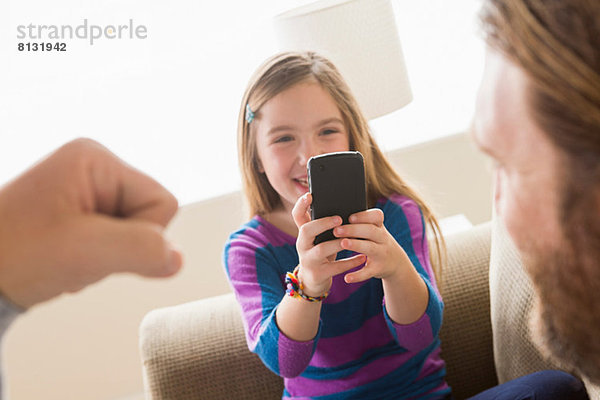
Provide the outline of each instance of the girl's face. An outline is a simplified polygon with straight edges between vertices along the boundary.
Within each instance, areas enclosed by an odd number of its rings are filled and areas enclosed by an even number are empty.
[[[256,123],[256,142],[259,161],[259,172],[265,173],[270,183],[281,198],[285,211],[291,211],[298,198],[308,191],[307,170],[307,163],[310,157],[325,153],[349,150],[349,135],[343,121],[341,113],[330,94],[316,82],[306,82],[295,85],[273,97],[262,106],[259,114],[253,123]]]

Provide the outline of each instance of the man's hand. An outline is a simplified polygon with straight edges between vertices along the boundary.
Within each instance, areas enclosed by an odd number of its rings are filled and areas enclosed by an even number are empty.
[[[101,145],[89,139],[78,139],[63,146],[20,176],[0,189],[0,291],[19,306],[26,308],[66,292],[75,292],[115,272],[131,272],[150,277],[167,277],[178,271],[182,264],[182,255],[164,239],[162,231],[178,209],[177,201],[170,193],[154,180],[129,166]]]

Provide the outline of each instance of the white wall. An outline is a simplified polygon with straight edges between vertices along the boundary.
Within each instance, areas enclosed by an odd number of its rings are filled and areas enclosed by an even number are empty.
[[[206,199],[239,189],[235,136],[239,103],[251,74],[267,58],[277,51],[271,26],[273,15],[314,0],[288,0],[218,1],[178,0],[173,2],[156,0],[5,0],[0,2],[0,184],[10,179],[52,149],[71,139],[83,135],[99,141],[132,164],[153,176],[177,196],[183,204]],[[393,0],[395,14],[414,97],[413,102],[403,109],[372,121],[379,143],[393,149],[466,129],[473,113],[476,91],[483,69],[483,42],[479,38],[475,16],[480,0]],[[18,25],[81,27],[85,18],[91,26],[124,25],[132,18],[134,25],[147,27],[147,39],[102,39],[90,46],[86,39],[60,40],[68,45],[66,52],[18,52],[17,44],[43,41],[16,38]],[[431,110],[436,110],[436,117],[431,119]]]
[[[173,241],[183,248],[185,257],[184,269],[175,277],[163,281],[144,279],[132,276],[115,276],[77,294],[65,296],[35,308],[17,320],[5,337],[4,355],[10,399],[112,399],[132,395],[142,391],[141,367],[138,352],[137,332],[140,321],[146,313],[154,308],[177,304],[229,292],[221,261],[223,244],[230,232],[238,227],[245,219],[240,193],[227,195],[182,207],[167,231]],[[425,196],[443,216],[463,213],[475,224],[489,220],[491,216],[491,177],[484,158],[474,149],[466,135],[456,135],[407,149],[393,151],[389,155],[393,163],[405,176],[418,185]]]
[[[440,218],[462,213],[475,225],[491,219],[491,204],[492,198],[491,185],[492,175],[489,160],[477,150],[467,134],[459,134],[406,148],[388,152],[388,156],[392,163],[402,176],[418,188]]]

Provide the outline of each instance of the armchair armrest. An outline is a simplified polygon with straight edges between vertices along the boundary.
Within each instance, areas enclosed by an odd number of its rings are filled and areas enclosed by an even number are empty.
[[[464,399],[498,384],[494,364],[489,289],[489,269],[491,234],[491,224],[488,222],[466,231],[446,237],[448,261],[443,272],[443,280],[441,290],[445,305],[442,326],[440,334],[442,351],[441,356],[446,361],[447,371],[446,380],[453,390],[453,394],[456,399]]]
[[[232,293],[171,307],[154,310],[147,314],[140,326],[140,348],[143,366],[146,397],[152,399],[280,399],[283,391],[283,381],[265,367],[257,356],[249,351],[246,344],[240,311]]]

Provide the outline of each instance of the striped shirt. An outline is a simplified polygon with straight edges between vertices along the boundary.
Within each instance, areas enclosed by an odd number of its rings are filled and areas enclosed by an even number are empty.
[[[242,311],[247,343],[250,350],[256,353],[270,370],[284,378],[284,399],[427,399],[444,398],[451,390],[444,381],[445,363],[440,357],[440,341],[438,335],[442,321],[443,305],[431,267],[423,217],[418,205],[407,197],[396,195],[378,202],[376,206],[384,212],[384,225],[406,252],[415,268],[427,285],[429,296],[426,312],[414,323],[403,326],[392,321],[386,313],[382,281],[375,278],[359,283],[346,284],[342,274],[334,277],[329,296],[323,301],[318,332],[313,341],[297,342],[286,337],[277,326],[275,312],[285,293],[284,281],[286,272],[292,271],[299,262],[295,237],[288,235],[259,216],[255,217],[230,236],[224,251],[224,263],[226,272]],[[338,253],[337,259],[352,256],[349,251]]]

